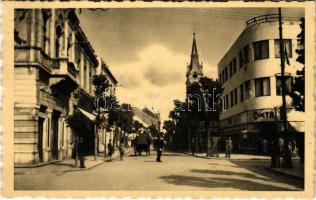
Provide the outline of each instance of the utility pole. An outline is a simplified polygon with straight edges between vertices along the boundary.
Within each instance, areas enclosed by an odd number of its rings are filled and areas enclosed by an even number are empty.
[[[286,96],[285,74],[285,60],[284,45],[282,29],[282,19],[281,8],[278,9],[279,27],[279,32],[280,50],[281,70],[281,79],[282,99],[282,111],[281,113],[283,125],[284,139],[284,152],[282,162],[282,167],[285,168],[293,168],[293,162],[292,164],[291,154],[288,147],[289,140],[288,133],[287,125]]]

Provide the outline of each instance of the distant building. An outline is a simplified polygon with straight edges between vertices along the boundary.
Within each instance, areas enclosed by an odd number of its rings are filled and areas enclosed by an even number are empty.
[[[220,128],[222,136],[231,136],[234,142],[234,149],[243,152],[261,152],[261,141],[265,139],[269,139],[278,132],[282,132],[283,128],[280,118],[280,108],[282,104],[281,96],[280,67],[280,57],[279,28],[277,15],[264,15],[247,21],[247,26],[227,52],[218,64],[218,76],[224,88],[224,110],[220,116]],[[296,70],[300,69],[300,64],[296,61],[297,55],[294,50],[301,47],[298,43],[297,36],[300,31],[299,21],[285,19],[283,23],[283,34],[285,50],[288,57],[288,63],[285,68],[287,90],[290,90],[293,78],[296,74]],[[304,134],[304,113],[295,111],[291,106],[291,98],[287,95],[287,108],[288,118],[291,135]]]
[[[143,126],[147,128],[148,127],[152,125],[154,125],[158,130],[160,117],[159,111],[158,113],[155,113],[147,108],[141,109],[137,107],[132,107],[132,109],[134,116],[134,120],[140,122]]]
[[[74,9],[15,9],[14,30],[14,122],[14,164],[36,164],[42,162],[49,162],[53,160],[61,160],[71,156],[74,152],[73,143],[77,133],[69,127],[66,121],[67,117],[77,112],[81,113],[85,120],[84,139],[87,149],[87,153],[93,152],[94,146],[94,125],[93,121],[95,118],[93,102],[94,98],[94,88],[92,84],[92,77],[95,75],[98,64],[94,51],[82,30]]]

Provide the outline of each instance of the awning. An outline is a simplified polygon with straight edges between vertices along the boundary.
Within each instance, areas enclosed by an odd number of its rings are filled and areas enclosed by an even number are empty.
[[[288,123],[292,126],[291,127],[295,129],[295,131],[301,132],[305,132],[305,123],[301,121],[291,121]]]
[[[143,120],[138,117],[134,115],[133,118],[133,120],[140,122],[144,127],[148,127],[148,126]]]
[[[97,116],[84,110],[80,108],[77,108],[80,112],[90,120],[93,121],[95,121],[96,117]]]

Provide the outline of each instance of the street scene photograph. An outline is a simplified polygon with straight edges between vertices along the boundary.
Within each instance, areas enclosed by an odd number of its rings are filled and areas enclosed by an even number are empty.
[[[263,191],[304,191],[306,187],[305,179],[308,175],[305,168],[306,138],[305,134],[306,122],[305,89],[305,7],[239,7],[189,8],[46,8],[14,8],[14,120],[14,191]]]

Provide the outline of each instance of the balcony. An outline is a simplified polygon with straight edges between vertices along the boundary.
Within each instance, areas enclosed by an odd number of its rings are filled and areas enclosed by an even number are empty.
[[[265,15],[261,15],[250,19],[246,22],[246,27],[248,28],[254,25],[256,25],[265,23],[274,22],[278,21],[278,14],[269,14]]]
[[[76,77],[78,72],[73,63],[68,61],[68,58],[57,58],[59,59],[54,59],[57,64],[52,66],[52,74],[55,75],[64,75],[68,76],[74,81],[76,81]]]

